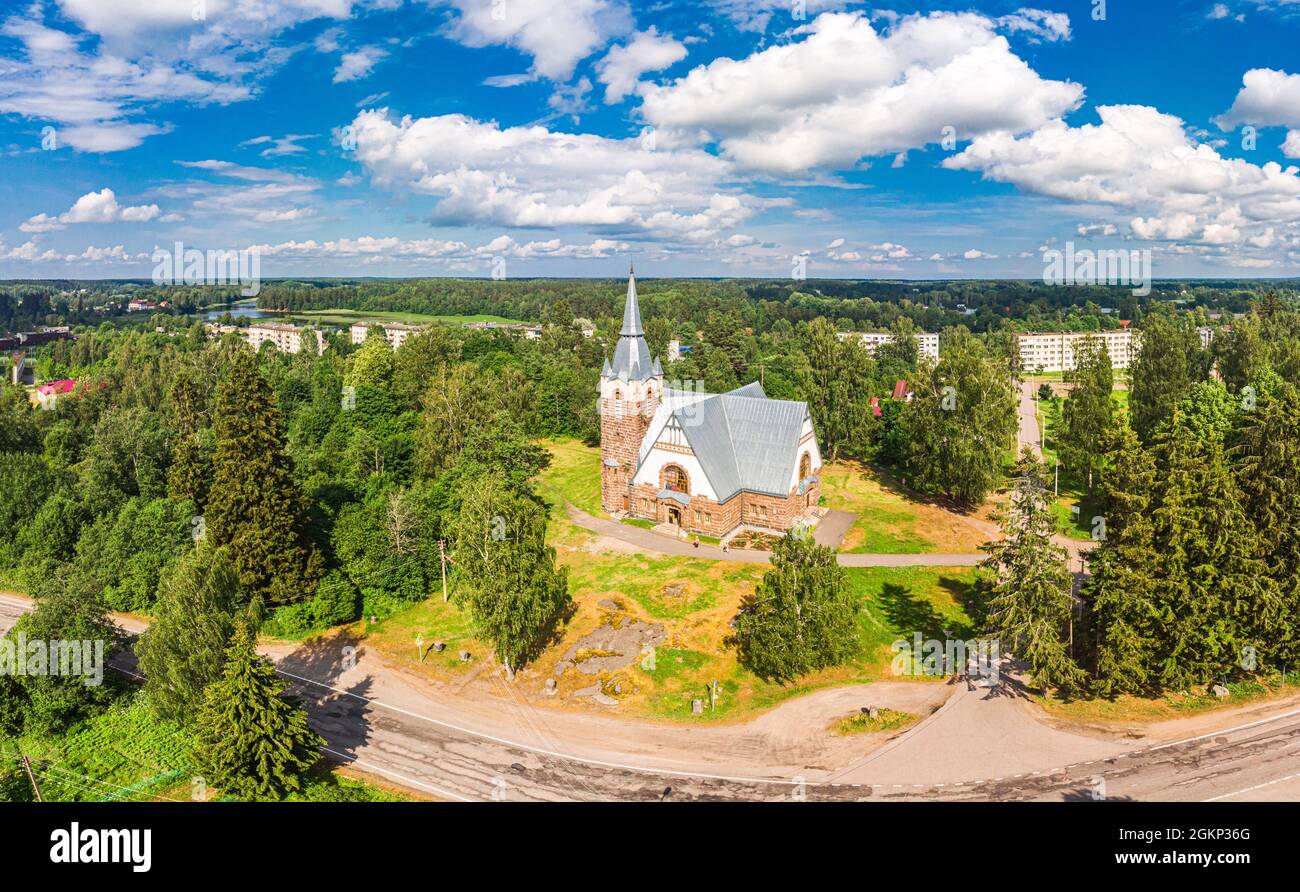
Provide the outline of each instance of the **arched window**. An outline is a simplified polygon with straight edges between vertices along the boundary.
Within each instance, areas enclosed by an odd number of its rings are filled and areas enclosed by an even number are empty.
[[[807,480],[811,473],[811,464],[810,453],[804,452],[800,461],[799,472],[799,477],[800,481]]]
[[[663,488],[671,491],[689,494],[689,478],[686,472],[679,465],[671,464],[664,467],[662,474]]]
[[[613,395],[613,399],[616,401],[623,401],[623,396],[621,389],[615,389]]]

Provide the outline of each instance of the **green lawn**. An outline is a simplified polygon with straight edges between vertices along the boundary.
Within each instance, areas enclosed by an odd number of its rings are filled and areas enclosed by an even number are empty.
[[[854,525],[845,536],[840,550],[851,553],[976,553],[985,537],[982,533],[949,512],[911,498],[890,485],[885,477],[871,467],[854,462],[837,462],[824,465],[822,471],[822,505],[857,514]]]
[[[859,656],[848,664],[814,673],[789,686],[763,680],[738,665],[735,649],[726,642],[741,599],[754,589],[768,568],[763,565],[670,556],[600,552],[568,547],[558,550],[559,562],[567,568],[575,610],[558,638],[513,683],[539,698],[546,679],[556,676],[560,695],[552,702],[570,708],[587,708],[590,701],[570,697],[574,691],[600,681],[608,694],[619,685],[617,714],[689,722],[742,719],[801,694],[829,686],[892,679],[892,642],[919,632],[926,638],[974,635],[964,607],[975,574],[968,568],[847,568],[849,589],[863,601],[859,625],[862,646]],[[487,660],[497,670],[489,648],[475,638],[466,612],[436,597],[366,629],[366,645],[409,672],[442,681],[465,680]],[[556,665],[578,640],[610,620],[619,625],[637,620],[663,626],[666,638],[647,667],[640,661],[594,677],[571,670],[555,676]],[[692,700],[707,700],[708,683],[717,680],[722,686],[716,710],[693,716]],[[447,642],[443,655],[427,654],[422,664],[416,655],[415,635]],[[473,654],[469,664],[458,660],[461,648]]]
[[[1284,680],[1279,673],[1227,682],[1230,697],[1221,700],[1212,696],[1203,688],[1187,692],[1169,692],[1153,698],[1145,698],[1123,695],[1110,700],[1100,698],[1065,702],[1055,698],[1036,696],[1035,700],[1054,716],[1090,724],[1101,723],[1155,722],[1222,709],[1242,706],[1250,703],[1294,695],[1300,682],[1300,672],[1288,672]]]
[[[548,441],[544,444],[551,454],[551,465],[540,474],[537,482],[539,493],[554,507],[562,509],[567,501],[592,516],[601,516],[601,476],[599,448],[587,446],[576,439]]]
[[[880,707],[875,718],[871,718],[869,713],[855,713],[834,723],[832,728],[836,733],[847,736],[868,733],[877,733],[897,730],[911,725],[918,721],[920,717],[913,714]]]

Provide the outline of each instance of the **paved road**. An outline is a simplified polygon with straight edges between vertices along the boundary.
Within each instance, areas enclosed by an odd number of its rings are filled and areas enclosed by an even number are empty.
[[[701,543],[697,546],[635,526],[592,516],[570,504],[568,511],[570,519],[579,526],[603,536],[607,536],[635,546],[643,551],[713,560],[725,560],[755,563],[769,563],[769,552],[741,549],[729,549],[725,551],[720,547]],[[979,553],[959,554],[845,554],[837,555],[838,564],[845,567],[976,566],[985,556]]]
[[[1226,729],[1171,738],[1154,733],[1146,739],[1088,736],[1051,727],[1011,684],[992,692],[956,683],[953,695],[920,725],[863,756],[873,742],[819,735],[826,717],[864,700],[886,706],[892,697],[941,697],[941,685],[896,683],[820,692],[791,702],[745,725],[696,728],[647,724],[600,715],[552,710],[527,701],[503,682],[494,682],[503,697],[475,696],[406,679],[366,652],[363,643],[337,637],[308,646],[266,649],[306,699],[313,726],[326,737],[331,757],[441,799],[477,801],[640,800],[888,801],[904,799],[1041,800],[1119,799],[1243,801],[1253,799],[1300,801],[1300,702],[1256,708],[1244,715],[1216,718]],[[0,630],[7,629],[27,605],[0,595]]]
[[[1028,381],[1023,381],[1021,388],[1018,417],[1019,417],[1019,442],[1022,448],[1027,445],[1031,447],[1035,455],[1040,461],[1043,457],[1041,429],[1036,415],[1037,403],[1035,396],[1039,383]]]

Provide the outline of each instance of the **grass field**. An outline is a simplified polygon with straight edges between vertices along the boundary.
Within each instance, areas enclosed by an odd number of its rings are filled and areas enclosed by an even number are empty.
[[[550,440],[544,444],[551,454],[551,464],[538,478],[538,491],[552,506],[562,508],[565,502],[569,502],[590,515],[601,516],[600,465],[600,448],[588,446],[577,440]]]
[[[853,553],[976,553],[987,535],[947,511],[912,499],[888,485],[887,479],[871,468],[856,462],[838,462],[824,465],[821,473],[823,502],[826,507],[857,513],[855,524],[846,535],[840,550]]]
[[[848,584],[864,605],[859,622],[863,650],[854,662],[813,674],[788,687],[758,678],[738,665],[735,650],[725,642],[742,597],[755,587],[767,568],[763,565],[644,554],[616,554],[563,545],[557,549],[559,563],[568,568],[575,611],[557,640],[517,677],[514,685],[539,696],[547,678],[557,677],[558,705],[585,708],[589,701],[569,698],[575,690],[600,682],[605,693],[618,699],[617,714],[689,722],[742,719],[797,695],[828,686],[891,678],[892,642],[918,631],[926,637],[972,634],[962,605],[973,577],[972,570],[939,568],[848,568]],[[489,648],[475,637],[468,613],[435,597],[365,629],[366,644],[406,671],[444,682],[462,682],[487,668],[495,674],[498,668]],[[650,669],[639,659],[612,671],[587,676],[572,668],[555,677],[554,670],[572,644],[604,624],[624,625],[637,620],[662,626],[667,640],[656,649]],[[716,710],[697,717],[691,713],[692,699],[708,699],[708,684],[716,679],[721,685]],[[425,651],[423,662],[417,657],[416,636],[446,643],[442,654]],[[468,663],[459,659],[461,649],[473,655]]]
[[[567,503],[599,515],[599,451],[575,441],[548,442],[553,464],[539,475],[538,490],[553,508],[548,541],[556,548],[558,563],[567,568],[575,611],[555,641],[514,682],[537,695],[571,646],[599,627],[639,621],[662,626],[665,638],[650,669],[637,662],[593,677],[571,668],[557,676],[558,704],[584,706],[590,701],[568,698],[575,690],[600,682],[604,691],[620,701],[619,714],[683,721],[724,720],[743,717],[810,690],[837,684],[866,682],[891,677],[892,641],[919,631],[930,637],[969,632],[962,604],[973,577],[971,570],[938,568],[856,568],[847,570],[849,585],[865,606],[859,621],[863,649],[857,660],[784,686],[758,678],[738,665],[734,648],[725,643],[742,598],[753,590],[769,567],[763,565],[641,553],[573,525],[562,512]],[[435,597],[363,630],[368,644],[408,671],[445,681],[464,681],[495,662],[488,647],[476,638],[468,613]],[[928,506],[913,505],[846,465],[834,475],[836,490],[851,494],[865,507],[888,505],[909,516],[883,520],[862,543],[898,549],[910,541],[901,536],[886,540],[888,528],[921,523]],[[707,698],[707,685],[716,679],[722,687],[716,710],[697,717],[691,714],[691,700]],[[445,642],[445,651],[417,656],[416,637]],[[955,549],[962,542],[943,532],[930,541]],[[459,659],[461,649],[471,652],[469,663]]]
[[[20,750],[30,757],[45,801],[193,801],[195,770],[192,763],[193,737],[179,725],[154,718],[138,691],[134,691],[104,713],[59,736],[29,734],[17,740],[0,738],[0,750],[6,757]],[[296,801],[399,801],[410,798],[356,779],[335,774],[320,765],[307,778],[303,791],[287,798]],[[205,792],[208,799],[222,799],[219,789]]]

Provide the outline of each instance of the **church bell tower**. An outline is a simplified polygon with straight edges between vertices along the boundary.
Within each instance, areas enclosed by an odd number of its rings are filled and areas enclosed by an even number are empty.
[[[602,369],[600,385],[602,509],[611,514],[629,511],[631,480],[637,469],[640,448],[663,391],[663,373],[659,360],[651,357],[641,323],[634,270],[630,268],[622,329],[612,360],[606,360]]]

